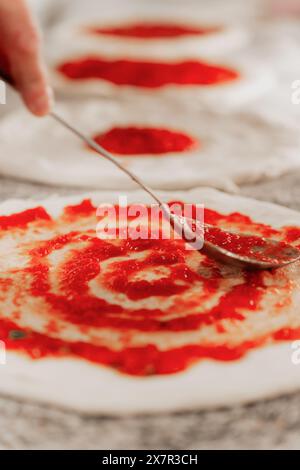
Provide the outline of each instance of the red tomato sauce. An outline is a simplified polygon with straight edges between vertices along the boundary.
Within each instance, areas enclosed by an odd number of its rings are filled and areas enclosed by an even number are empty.
[[[152,23],[139,23],[110,27],[94,27],[87,29],[90,33],[98,35],[104,35],[120,37],[125,37],[150,40],[152,39],[175,38],[187,36],[202,36],[221,31],[221,27],[196,27],[185,25],[162,23]]]
[[[242,235],[223,231],[214,227],[206,229],[205,236],[206,240],[221,248],[240,256],[253,259],[261,262],[272,263],[288,261],[290,260],[288,252],[289,245],[283,242],[279,242],[278,244],[271,244],[267,238],[248,235]]]
[[[45,209],[41,207],[36,207],[38,208],[30,209],[26,210],[20,213],[15,214],[6,216],[0,216],[0,231],[10,230],[16,228],[25,228],[31,223],[37,221],[46,220],[46,221],[51,219]]]
[[[180,240],[102,240],[95,236],[96,209],[88,199],[77,205],[66,207],[59,221],[60,227],[65,227],[65,231],[50,238],[43,236],[30,247],[24,246],[29,259],[25,267],[13,269],[13,278],[4,271],[0,280],[0,299],[8,295],[16,277],[23,279],[24,283],[17,282],[14,299],[15,307],[14,315],[10,318],[0,317],[0,338],[9,350],[21,352],[34,359],[46,357],[73,357],[85,359],[94,363],[111,367],[123,373],[139,376],[179,372],[198,361],[208,358],[223,361],[238,360],[250,350],[271,341],[283,341],[300,337],[300,328],[284,328],[241,342],[237,339],[236,344],[186,342],[181,346],[161,348],[154,343],[155,334],[188,334],[212,326],[220,335],[227,329],[224,320],[237,327],[246,320],[244,310],[251,315],[257,315],[267,287],[263,272],[241,272],[242,280],[223,292],[212,305],[208,304],[224,286],[223,266],[203,254],[195,253],[199,258],[199,269],[193,269],[188,261],[184,242]],[[252,229],[258,235],[276,237],[284,242],[291,238],[300,245],[300,227],[287,227],[278,231],[266,225],[255,223],[248,217],[238,213],[224,215],[212,210],[206,209],[205,215],[207,223],[233,226],[237,230]],[[22,236],[30,228],[43,234],[58,223],[50,217],[44,209],[38,207],[12,216],[0,217],[0,238],[5,235],[8,228]],[[107,346],[98,341],[68,341],[60,338],[58,323],[59,319],[83,332],[92,327],[94,331],[110,331],[122,334],[121,347]],[[38,332],[33,328],[21,328],[18,323],[22,306],[22,297],[44,301],[46,315],[52,316],[45,333]],[[56,269],[51,266],[51,257],[65,249],[69,250]],[[90,283],[97,283],[113,297],[93,295]],[[147,334],[149,339],[141,346],[133,346],[129,341],[139,338],[141,334]],[[86,222],[90,230],[77,230],[69,229],[75,221]],[[175,295],[176,301],[173,307],[164,309],[163,304]],[[146,306],[143,301],[159,298],[158,304],[153,308]],[[123,302],[113,301],[121,295],[129,299],[131,307],[126,307]],[[161,273],[152,279],[143,273],[150,269],[154,273]],[[194,294],[186,296],[191,286],[199,287]],[[54,273],[57,285],[54,290],[51,279]],[[290,281],[283,288],[289,293]],[[109,268],[103,267],[109,262]]]
[[[239,73],[226,67],[209,64],[195,60],[186,61],[175,63],[150,62],[125,59],[115,60],[94,56],[75,59],[65,62],[59,65],[57,71],[69,80],[83,80],[100,79],[121,86],[131,86],[145,88],[160,88],[168,85],[191,86],[209,86],[227,83],[239,79]]]
[[[199,144],[197,140],[181,132],[158,128],[138,127],[130,126],[132,127],[115,127],[104,133],[95,135],[93,139],[107,150],[115,154],[128,156],[141,155],[148,155],[185,152],[196,148]]]

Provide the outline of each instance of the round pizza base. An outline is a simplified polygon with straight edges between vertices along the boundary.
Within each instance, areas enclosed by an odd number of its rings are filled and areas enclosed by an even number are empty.
[[[86,52],[118,58],[122,57],[134,59],[155,61],[182,60],[191,58],[198,59],[218,57],[222,54],[238,49],[246,45],[249,37],[247,29],[233,25],[203,20],[199,20],[191,10],[183,10],[171,9],[172,17],[170,17],[170,7],[167,15],[162,12],[160,3],[158,12],[151,10],[150,15],[148,10],[139,16],[136,11],[125,8],[121,16],[119,11],[106,9],[99,19],[95,17],[67,19],[53,29],[49,38],[49,46],[54,43],[64,42],[66,46],[63,52],[56,51],[55,56],[66,57],[69,52],[73,53],[76,49],[82,53]],[[190,27],[220,27],[217,31],[202,35],[185,35],[177,37],[147,38],[147,39],[106,34],[96,34],[89,31],[93,27],[103,28],[128,26],[135,23],[150,24],[160,23]],[[49,47],[48,51],[50,56],[52,55]]]
[[[116,415],[134,413],[149,413],[188,410],[228,405],[245,402],[249,402],[293,391],[300,387],[300,376],[298,367],[292,363],[292,349],[289,341],[256,349],[240,359],[229,363],[204,360],[184,371],[173,375],[148,377],[131,377],[79,359],[48,359],[32,360],[12,352],[7,351],[7,364],[0,367],[0,392],[12,396],[60,406],[89,414],[99,414]],[[186,192],[160,193],[165,200],[180,199],[186,202],[203,202],[205,206],[225,213],[237,211],[248,215],[256,221],[278,227],[285,225],[300,226],[300,213],[275,205],[245,198],[227,195],[212,189],[201,188]],[[42,204],[53,217],[59,214],[65,205],[80,202],[82,198],[91,197],[94,204],[105,202],[113,203],[118,201],[118,192],[103,192],[64,198],[54,197],[41,201],[10,200],[0,205],[0,215],[9,214]],[[130,192],[128,196],[128,202],[152,202],[142,192]]]
[[[98,4],[87,12],[80,7],[72,11],[66,12],[66,18],[51,31],[47,40],[46,52],[53,86],[62,94],[93,96],[113,96],[136,97],[136,95],[153,97],[157,96],[187,103],[200,105],[204,103],[217,106],[230,110],[252,100],[268,91],[274,86],[275,80],[270,70],[263,66],[264,62],[256,61],[250,47],[246,47],[249,36],[247,27],[243,22],[238,26],[232,24],[224,8],[219,5],[218,10],[192,5],[188,8],[185,2],[169,5],[160,3],[134,2],[130,5],[118,1],[102,9]],[[118,60],[127,59],[150,62],[174,63],[189,60],[198,60],[230,68],[239,72],[240,76],[237,80],[210,86],[189,86],[167,85],[153,89],[142,87],[119,85],[100,79],[78,80],[70,80],[57,71],[57,67],[64,62],[89,55],[96,56],[110,60]],[[84,31],[90,26],[105,26],[118,25],[121,17],[123,25],[134,22],[162,22],[192,26],[221,26],[221,31],[201,36],[195,35],[170,38],[142,39],[89,34]]]
[[[49,56],[51,84],[62,96],[110,97],[115,98],[134,99],[138,97],[169,99],[183,105],[189,103],[191,107],[209,106],[214,108],[221,105],[223,112],[230,112],[263,95],[274,88],[276,81],[272,73],[255,60],[245,59],[240,60],[222,57],[217,60],[203,61],[210,64],[231,69],[239,73],[239,77],[235,80],[213,85],[182,85],[170,84],[155,88],[140,87],[129,85],[117,85],[111,82],[100,79],[72,80],[57,71],[59,65],[70,60],[77,60],[88,55],[88,51],[84,50],[81,54],[79,48],[71,46],[73,50],[67,55],[60,59]],[[53,50],[58,51],[62,46],[57,45]],[[170,59],[163,62],[178,62]],[[120,60],[124,58],[119,56],[113,58]],[[113,59],[109,56],[103,56],[107,59]],[[193,56],[188,60],[194,60]]]
[[[120,162],[151,186],[158,189],[188,189],[199,185],[210,186],[229,191],[236,191],[238,185],[276,177],[300,167],[299,147],[300,137],[297,129],[282,126],[247,111],[226,116],[206,109],[196,111],[184,108],[173,103],[161,103],[158,99],[129,102],[123,102],[111,100],[87,100],[67,101],[57,106],[57,112],[76,127],[91,137],[106,132],[114,127],[137,127],[162,128],[181,132],[190,136],[199,142],[198,146],[187,151],[154,155],[118,156]],[[1,150],[0,159],[0,172],[5,175],[48,184],[96,189],[136,189],[136,185],[110,162],[91,150],[75,136],[49,117],[44,119],[36,119],[23,110],[5,117],[1,122],[0,135]]]

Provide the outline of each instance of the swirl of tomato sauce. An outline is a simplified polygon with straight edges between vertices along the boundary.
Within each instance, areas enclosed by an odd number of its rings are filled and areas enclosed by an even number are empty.
[[[252,349],[268,342],[300,337],[300,324],[291,326],[284,318],[281,328],[271,322],[275,312],[278,317],[291,302],[291,292],[296,286],[286,270],[271,272],[251,272],[225,267],[200,252],[186,250],[184,241],[176,239],[98,239],[95,232],[97,220],[96,209],[88,199],[80,204],[66,207],[62,215],[54,219],[41,207],[10,216],[0,217],[0,241],[13,233],[16,238],[20,252],[27,261],[21,266],[8,267],[0,276],[0,338],[5,341],[8,349],[24,353],[33,358],[52,357],[77,357],[133,375],[166,374],[181,371],[197,361],[207,358],[224,361],[236,360]],[[287,227],[280,231],[254,222],[248,217],[238,213],[223,215],[206,209],[206,222],[221,226],[229,225],[233,228],[300,244],[300,228]],[[265,300],[271,303],[272,315],[260,334],[256,332],[252,322],[260,318]],[[45,323],[38,327],[27,318],[32,312]],[[68,337],[68,330],[72,331],[73,337]],[[249,334],[244,335],[249,323]]]

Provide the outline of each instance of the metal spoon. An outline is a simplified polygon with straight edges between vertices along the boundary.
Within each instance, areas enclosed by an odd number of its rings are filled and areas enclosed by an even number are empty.
[[[275,269],[295,262],[300,259],[300,250],[292,246],[268,239],[259,237],[263,242],[259,248],[259,260],[254,251],[247,254],[237,253],[229,249],[212,242],[205,237],[205,232],[209,233],[215,227],[203,223],[200,232],[204,233],[202,250],[210,256],[224,263],[229,264],[248,269]],[[105,149],[72,125],[54,111],[48,114],[59,123],[78,137],[89,146],[116,166],[130,178],[154,199],[160,207],[174,229],[182,235],[184,233],[188,241],[195,239],[195,233],[191,228],[189,223],[183,218],[171,213],[168,205],[163,202],[152,189],[146,185],[133,173],[126,168],[109,152]],[[249,240],[249,235],[234,232],[226,231],[216,228],[225,238],[229,239],[233,236],[238,237],[242,240],[248,238]],[[0,71],[0,76],[15,89],[11,79],[6,75]]]
[[[261,237],[255,237],[245,234],[217,229],[224,236],[221,238],[239,238],[241,242],[256,238],[261,241],[252,253],[246,254],[239,254],[215,243],[205,237],[205,232],[209,232],[216,229],[212,225],[206,224],[202,224],[198,233],[204,233],[203,244],[203,251],[212,257],[222,262],[244,268],[251,269],[267,269],[278,268],[295,262],[300,259],[300,250],[290,245]],[[195,239],[195,234],[187,220],[170,212],[169,206],[162,201],[153,190],[146,185],[133,173],[126,168],[109,152],[93,140],[71,125],[63,118],[53,111],[50,116],[76,135],[98,153],[99,153],[125,173],[137,184],[153,198],[161,208],[166,217],[170,220],[173,228],[182,235],[184,233],[184,238],[189,241]]]

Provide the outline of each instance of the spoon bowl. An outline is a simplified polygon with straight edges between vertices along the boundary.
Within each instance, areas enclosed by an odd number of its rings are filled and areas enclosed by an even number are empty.
[[[258,270],[275,269],[283,267],[300,260],[300,250],[288,244],[265,238],[260,239],[264,241],[264,245],[257,251],[256,256],[254,252],[252,256],[239,254],[216,245],[208,241],[204,241],[203,250],[205,253],[221,262],[246,269]],[[239,234],[239,237],[243,238],[243,237],[247,238],[247,236],[243,234]],[[231,234],[232,232],[224,231],[222,233]]]
[[[169,207],[165,204],[162,205],[163,212],[170,222],[174,230],[180,235],[189,243],[194,243],[197,236],[201,238],[201,251],[213,258],[223,263],[246,269],[259,270],[280,268],[300,260],[300,250],[284,242],[271,239],[250,234],[225,230],[215,226],[179,216],[171,213]]]

